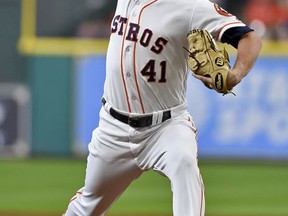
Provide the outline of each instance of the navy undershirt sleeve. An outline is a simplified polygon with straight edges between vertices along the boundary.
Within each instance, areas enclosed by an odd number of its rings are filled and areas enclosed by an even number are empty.
[[[247,26],[242,26],[244,27],[233,27],[226,30],[222,36],[221,41],[223,43],[227,43],[231,45],[236,48],[238,47],[238,44],[243,35],[249,32],[253,31],[255,31]]]

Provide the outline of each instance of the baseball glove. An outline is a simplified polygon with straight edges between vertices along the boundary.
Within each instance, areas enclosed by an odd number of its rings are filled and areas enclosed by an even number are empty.
[[[200,30],[196,29],[198,30],[193,30],[188,33],[187,37],[189,48],[184,48],[189,52],[188,59],[188,65],[192,72],[196,74],[211,77],[212,81],[212,86],[208,85],[209,84],[204,83],[207,88],[213,89],[220,93],[226,94],[231,92],[232,89],[227,89],[227,77],[230,70],[229,56],[225,49],[220,51],[217,46],[211,34],[206,30]]]

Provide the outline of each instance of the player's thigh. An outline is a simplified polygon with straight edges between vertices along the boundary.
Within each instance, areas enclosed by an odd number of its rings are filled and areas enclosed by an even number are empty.
[[[194,157],[195,157],[198,150],[196,134],[196,130],[193,123],[189,120],[188,116],[183,116],[183,117],[171,122],[171,124],[167,125],[163,130],[158,140],[159,145],[164,147],[172,155],[178,156],[187,154]]]
[[[140,176],[143,171],[136,165],[134,160],[122,159],[116,160],[116,159],[112,161],[108,159],[108,160],[98,155],[94,155],[90,154],[88,157],[87,163],[85,183],[85,189],[84,187],[85,192],[90,194],[94,196],[104,196],[109,194],[113,192],[114,194],[121,193],[132,181]]]
[[[159,156],[159,160],[154,164],[154,169],[163,170],[163,172],[171,172],[173,173],[178,172],[186,172],[187,169],[193,169],[198,170],[197,158],[198,154],[198,148],[196,135],[196,131],[193,123],[189,121],[189,119],[185,117],[181,118],[183,119],[178,119],[172,122],[163,128],[159,137],[157,141],[156,148],[158,148]]]

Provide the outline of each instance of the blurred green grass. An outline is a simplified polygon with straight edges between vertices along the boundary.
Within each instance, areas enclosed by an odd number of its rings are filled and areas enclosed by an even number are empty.
[[[204,161],[200,163],[200,167],[205,184],[206,196],[206,211],[207,215],[231,215],[235,216],[240,215],[255,216],[264,215],[277,216],[288,215],[288,165],[279,163],[247,162],[234,162]],[[0,160],[0,189],[1,193],[0,200],[0,212],[56,213],[60,215],[66,208],[68,200],[73,196],[75,191],[83,185],[85,173],[86,159],[40,158],[33,159],[19,160]],[[115,204],[110,211],[112,213],[165,213],[172,215],[172,195],[169,181],[165,178],[151,171],[149,171],[131,185]]]

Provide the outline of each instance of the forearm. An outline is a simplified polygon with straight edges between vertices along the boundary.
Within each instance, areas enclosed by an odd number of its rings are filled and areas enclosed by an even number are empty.
[[[236,85],[247,75],[255,63],[259,54],[262,45],[261,41],[257,35],[253,32],[249,32],[243,36],[239,42],[237,52],[236,60],[234,66],[232,70],[235,74],[237,78]]]
[[[229,72],[227,76],[226,85],[227,85],[227,89],[230,90],[239,83],[240,83],[243,78],[247,75],[255,63],[259,54],[262,45],[261,41],[257,35],[252,31],[251,32],[243,34],[240,40],[238,38],[237,43],[237,54],[235,63],[233,67]],[[206,86],[211,86],[209,87],[213,88],[213,84],[215,80],[213,81],[211,78],[204,75],[193,73],[193,76],[198,79],[202,81]]]

